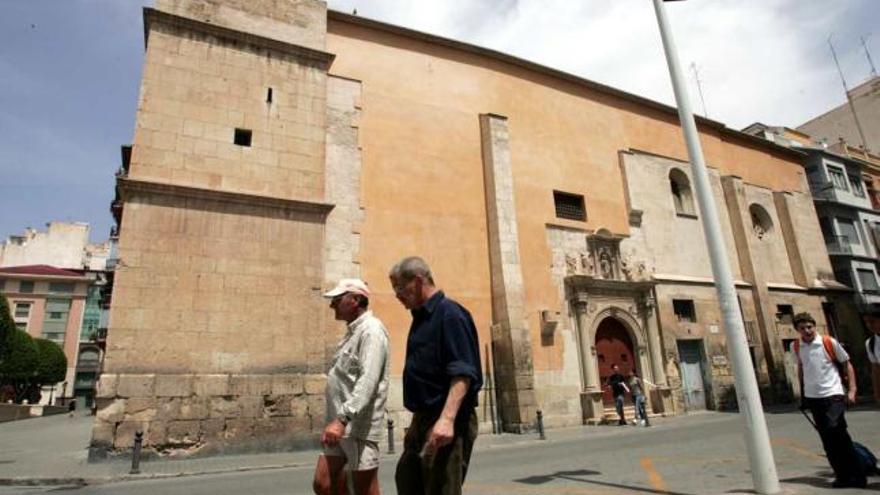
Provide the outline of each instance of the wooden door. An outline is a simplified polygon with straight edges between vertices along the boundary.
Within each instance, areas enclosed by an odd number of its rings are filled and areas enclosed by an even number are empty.
[[[608,317],[599,324],[596,333],[596,347],[599,372],[602,387],[606,384],[607,378],[613,373],[611,368],[614,363],[620,367],[620,373],[627,377],[631,370],[636,370],[632,341],[625,327],[616,319]],[[608,405],[615,403],[610,388],[603,388],[603,402]]]
[[[705,387],[703,379],[703,371],[701,341],[697,340],[680,340],[678,343],[683,394],[684,395],[685,407],[687,411],[706,409],[706,400]]]

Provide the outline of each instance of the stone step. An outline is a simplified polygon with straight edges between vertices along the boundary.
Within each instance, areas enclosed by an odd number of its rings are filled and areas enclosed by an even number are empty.
[[[617,425],[619,420],[615,407],[606,407],[602,418],[599,424],[604,425]],[[629,424],[635,419],[635,406],[629,405],[624,407],[624,416]],[[647,411],[649,420],[650,419],[663,416],[661,414],[652,412],[650,409]]]

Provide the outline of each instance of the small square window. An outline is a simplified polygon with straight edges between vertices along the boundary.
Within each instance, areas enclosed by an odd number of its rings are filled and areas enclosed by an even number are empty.
[[[33,293],[34,291],[34,282],[32,281],[21,281],[20,283],[19,292],[22,293]]]
[[[792,324],[793,322],[794,310],[792,305],[785,304],[777,305],[777,310],[776,317],[778,322],[786,324]]]
[[[566,219],[580,221],[586,221],[586,216],[584,200],[584,196],[582,195],[568,193],[557,191],[553,192],[555,207],[556,217]]]
[[[674,313],[679,321],[696,322],[696,317],[695,306],[693,300],[683,300],[673,299],[673,305]]]
[[[252,139],[252,130],[236,128],[234,134],[234,144],[241,146],[251,147]]]
[[[15,303],[14,318],[28,319],[30,313],[31,305],[30,303]]]

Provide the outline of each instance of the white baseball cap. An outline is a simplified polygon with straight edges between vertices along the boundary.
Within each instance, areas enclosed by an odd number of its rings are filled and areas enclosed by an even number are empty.
[[[322,295],[326,298],[333,298],[348,293],[360,294],[368,297],[370,296],[370,292],[365,282],[359,279],[341,279],[337,285],[331,290]]]

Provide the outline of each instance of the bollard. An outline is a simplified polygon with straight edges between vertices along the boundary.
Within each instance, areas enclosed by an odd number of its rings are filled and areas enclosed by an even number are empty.
[[[544,440],[546,439],[543,421],[543,414],[541,410],[536,410],[536,418],[537,428],[540,440]]]
[[[135,437],[132,455],[132,462],[130,474],[140,474],[139,466],[140,460],[141,451],[143,439],[143,432],[139,431],[135,433]]]
[[[394,445],[394,421],[388,418],[387,423],[388,450],[389,455],[395,452]]]

